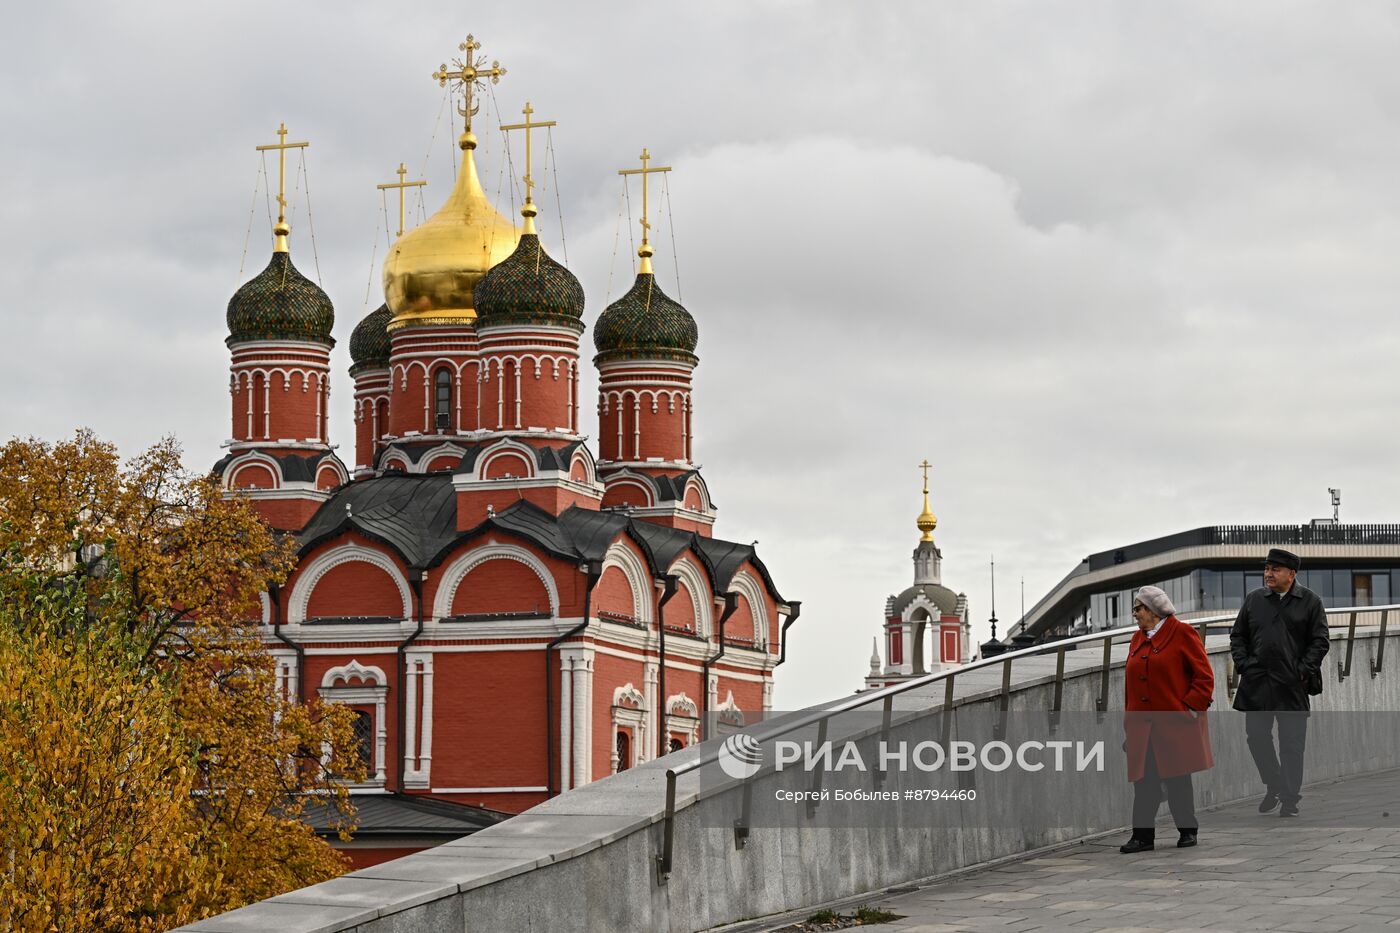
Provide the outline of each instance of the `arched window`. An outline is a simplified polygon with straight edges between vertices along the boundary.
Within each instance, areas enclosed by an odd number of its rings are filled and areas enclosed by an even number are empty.
[[[630,735],[626,731],[620,730],[616,734],[617,771],[621,772],[630,768],[632,763]]]
[[[371,712],[356,709],[352,728],[353,746],[358,754],[359,763],[368,771],[372,773],[374,766],[375,739]]]
[[[435,376],[435,426],[439,432],[446,432],[451,424],[450,413],[452,388],[451,383],[451,371],[446,368],[439,368]]]
[[[671,737],[669,744],[669,751],[672,752],[680,751],[685,747],[685,743],[678,737]]]

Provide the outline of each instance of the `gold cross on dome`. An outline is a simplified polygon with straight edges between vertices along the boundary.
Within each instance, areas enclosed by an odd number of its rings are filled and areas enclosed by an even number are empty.
[[[923,476],[923,491],[926,495],[928,491],[928,479],[929,471],[932,466],[926,458],[919,464],[919,468],[922,470]]]
[[[672,170],[670,166],[647,167],[651,158],[648,149],[644,148],[640,156],[641,168],[620,170],[618,174],[624,176],[641,174],[643,194],[641,225],[642,231],[642,244],[638,251],[641,261],[639,265],[639,274],[649,274],[653,271],[650,258],[654,253],[649,244],[648,195],[648,187],[647,178],[649,174],[666,173]]]
[[[527,101],[522,111],[525,117],[524,123],[503,125],[499,128],[503,131],[525,130],[526,156],[524,180],[526,205],[533,205],[532,190],[535,184],[532,175],[532,130],[536,128],[544,128],[556,126],[556,121],[543,121],[535,122],[531,120],[531,115],[535,112],[530,102]]]
[[[396,236],[402,236],[404,231],[405,215],[405,189],[412,187],[421,187],[427,184],[426,180],[412,181],[405,181],[407,171],[402,161],[396,172],[399,177],[399,181],[395,183],[386,183],[377,185],[377,190],[397,189],[399,197],[399,222]]]
[[[280,123],[277,132],[279,143],[255,146],[255,151],[277,150],[279,161],[279,192],[277,198],[279,206],[278,222],[274,228],[275,241],[274,252],[288,252],[286,238],[290,231],[286,221],[285,174],[285,155],[287,149],[306,148],[310,143],[305,141],[290,143],[286,142],[287,130],[284,123]]]
[[[459,50],[464,53],[462,59],[453,61],[453,71],[449,71],[447,63],[441,64],[438,70],[430,76],[444,86],[450,81],[462,86],[464,94],[464,104],[457,109],[465,119],[465,132],[470,133],[472,117],[479,111],[479,105],[473,102],[477,84],[488,79],[494,84],[499,83],[499,78],[507,73],[498,61],[492,61],[490,68],[485,67],[485,58],[476,58],[475,54],[482,46],[470,33],[464,42],[459,45]]]

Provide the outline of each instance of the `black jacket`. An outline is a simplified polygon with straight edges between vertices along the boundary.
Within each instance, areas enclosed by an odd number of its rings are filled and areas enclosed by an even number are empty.
[[[1240,680],[1233,707],[1241,711],[1280,710],[1302,711],[1310,708],[1303,678],[1307,672],[1320,670],[1322,661],[1330,647],[1329,630],[1321,599],[1313,592],[1295,582],[1289,592],[1280,598],[1265,586],[1248,593],[1231,631],[1231,651]]]

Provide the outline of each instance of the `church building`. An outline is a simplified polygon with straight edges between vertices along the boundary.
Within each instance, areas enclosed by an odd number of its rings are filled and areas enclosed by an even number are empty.
[[[479,182],[473,121],[479,84],[504,74],[468,36],[463,59],[433,76],[455,87],[465,120],[455,185],[438,212],[394,241],[383,267],[384,304],[357,323],[349,340],[354,407],[353,456],[337,454],[328,417],[334,316],[331,299],[292,263],[284,186],[269,265],[236,291],[228,305],[232,438],[215,469],[229,493],[247,496],[269,524],[298,538],[300,562],[285,584],[264,595],[262,629],[288,696],[352,706],[370,779],[353,790],[362,801],[362,839],[379,833],[378,849],[350,852],[358,864],[369,864],[438,842],[413,827],[468,831],[474,812],[485,822],[706,738],[706,722],[737,725],[771,707],[773,678],[801,604],[783,599],[753,547],[715,537],[716,508],[698,462],[693,382],[699,329],[690,311],[664,293],[653,270],[645,205],[636,282],[591,323],[599,385],[596,423],[579,399],[586,296],[576,276],[546,253],[537,232],[530,149],[533,108],[525,107],[526,140],[525,201],[519,226],[496,211]],[[644,150],[639,174],[643,187],[659,171]],[[283,130],[273,149],[281,161],[293,147]]]
[[[928,496],[928,472],[930,465],[926,460],[921,466],[924,472],[923,509],[916,521],[921,537],[913,553],[914,576],[912,585],[886,601],[881,637],[876,638],[865,683],[867,689],[892,685],[926,674],[968,663],[973,649],[967,598],[943,585],[941,570],[942,555],[932,538],[938,522],[930,508]],[[881,661],[880,640],[884,642],[884,662]]]

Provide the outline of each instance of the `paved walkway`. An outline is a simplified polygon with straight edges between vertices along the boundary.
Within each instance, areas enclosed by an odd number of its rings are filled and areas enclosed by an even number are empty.
[[[1202,931],[1400,931],[1400,772],[1389,773],[1307,788],[1299,819],[1258,814],[1253,803],[1201,814],[1200,846],[1190,849],[1175,849],[1176,832],[1169,823],[1158,823],[1159,848],[1129,857],[1117,852],[1127,833],[930,884],[908,893],[870,898],[867,903],[905,916],[903,920],[866,929],[907,933],[954,933],[958,931],[1089,931],[1127,933],[1198,933]]]

